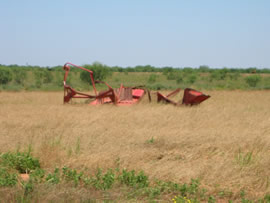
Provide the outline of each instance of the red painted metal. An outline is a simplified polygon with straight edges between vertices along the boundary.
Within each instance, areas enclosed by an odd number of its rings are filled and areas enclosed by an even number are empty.
[[[169,103],[172,104],[176,106],[185,105],[195,105],[199,104],[209,98],[211,96],[207,95],[203,94],[203,93],[196,90],[190,88],[186,88],[184,91],[184,95],[181,104],[181,101],[177,102],[174,101],[169,98],[170,97],[180,92],[180,88],[178,89],[177,89],[166,96],[162,94],[159,92],[157,92],[157,102]]]
[[[211,97],[208,95],[203,94],[203,93],[196,90],[190,88],[186,88],[184,92],[183,101],[182,99],[182,104],[191,105],[195,105],[199,104],[209,98]]]
[[[77,98],[92,99],[92,101],[90,101],[90,105],[109,104],[113,104],[121,106],[124,105],[131,105],[139,102],[147,92],[149,102],[151,102],[151,95],[149,90],[141,86],[137,87],[125,87],[121,84],[120,88],[113,89],[112,87],[105,82],[99,81],[94,81],[94,77],[92,71],[82,67],[73,64],[68,62],[68,63],[64,64],[63,69],[65,70],[64,81],[64,103],[69,103],[73,98]],[[164,95],[157,91],[157,102],[161,102],[168,103],[172,104],[176,106],[185,105],[194,105],[199,104],[209,98],[210,96],[196,90],[187,87],[184,91],[184,95],[182,101],[176,102],[169,98],[180,92],[180,87],[167,95]],[[67,79],[70,69],[70,67],[75,67],[83,70],[89,72],[89,76],[95,93],[95,95],[92,95],[80,92],[77,91],[65,83]],[[101,83],[105,84],[108,88],[107,90],[101,91],[98,94],[95,84],[97,83]]]
[[[172,104],[177,106],[178,104],[179,103],[172,101],[174,100],[169,99],[169,97],[173,96],[179,92],[180,92],[181,89],[179,88],[169,94],[165,96],[166,95],[164,95],[159,92],[157,92],[157,102],[171,103]]]
[[[120,88],[114,89],[109,85],[105,82],[99,81],[94,81],[94,77],[92,71],[82,67],[73,64],[68,62],[62,68],[66,71],[64,77],[64,103],[66,103],[70,102],[72,98],[77,98],[92,99],[94,100],[90,102],[90,105],[107,104],[109,103],[117,105],[131,105],[139,102],[146,93],[147,91],[149,100],[150,102],[151,100],[150,92],[142,87],[125,87],[121,84]],[[92,84],[95,94],[96,95],[92,95],[80,92],[77,91],[68,85],[67,86],[66,82],[68,75],[71,66],[76,67],[85,71],[89,72]],[[101,83],[105,84],[108,88],[108,90],[102,91],[98,93],[97,92],[95,85],[95,83]]]
[[[63,69],[65,70],[64,81],[63,80],[64,86],[64,103],[68,103],[72,98],[86,98],[91,99],[96,97],[97,96],[97,92],[95,86],[95,84],[93,76],[93,72],[89,70],[71,63],[67,62],[68,63],[64,64]],[[89,73],[93,87],[95,94],[96,95],[91,95],[79,92],[72,88],[68,85],[67,85],[66,81],[68,76],[68,74],[70,70],[70,66],[76,67],[78,68],[86,71],[89,72]]]
[[[146,90],[139,88],[133,87],[135,88],[125,87],[122,84],[119,89],[114,89],[111,91],[101,92],[102,96],[98,97],[93,101],[89,104],[91,105],[104,104],[113,103],[117,105],[131,105],[139,102],[146,93]]]

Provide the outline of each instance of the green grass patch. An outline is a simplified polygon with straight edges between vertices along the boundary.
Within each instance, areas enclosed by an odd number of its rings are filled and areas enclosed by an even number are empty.
[[[201,186],[199,179],[191,179],[190,183],[177,183],[169,181],[155,180],[150,180],[148,176],[142,171],[137,172],[134,170],[120,169],[118,165],[117,168],[104,171],[98,168],[94,174],[88,174],[87,170],[81,171],[65,166],[61,168],[55,168],[53,171],[49,172],[41,168],[38,158],[33,157],[30,152],[8,152],[1,154],[0,169],[0,193],[2,188],[10,188],[11,192],[13,187],[16,192],[12,193],[16,202],[31,202],[31,200],[44,198],[44,195],[49,195],[51,189],[58,185],[67,189],[74,188],[73,192],[84,188],[93,192],[100,193],[109,197],[105,201],[114,201],[117,199],[128,201],[143,201],[154,202],[161,201],[179,203],[188,203],[207,202],[211,203],[218,202],[225,199],[229,202],[270,202],[270,195],[266,194],[260,199],[254,200],[247,199],[245,190],[239,191],[239,195],[234,194],[228,190],[221,190],[213,194],[209,193],[205,188]],[[247,154],[240,153],[237,158],[239,164],[249,164],[252,159],[252,154],[246,153]],[[30,179],[26,181],[19,181],[18,174],[26,172],[30,174]],[[112,195],[116,191],[121,194],[115,199]],[[48,192],[39,193],[38,191],[42,187]],[[71,194],[70,195],[69,201],[74,200]],[[67,199],[69,196],[67,193]],[[230,199],[232,197],[235,199]]]

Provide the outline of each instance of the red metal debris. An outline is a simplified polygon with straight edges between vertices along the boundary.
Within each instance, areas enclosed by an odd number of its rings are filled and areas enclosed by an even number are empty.
[[[190,88],[186,88],[184,92],[183,101],[182,99],[182,104],[191,105],[195,105],[199,104],[209,98],[211,97],[208,95],[203,94],[203,93],[196,90]]]
[[[139,102],[146,93],[148,93],[148,97],[150,102],[151,100],[150,92],[146,89],[142,87],[125,87],[121,84],[120,88],[114,89],[109,85],[105,82],[99,81],[94,81],[93,72],[89,70],[71,63],[66,63],[63,67],[63,68],[66,72],[65,71],[64,82],[64,103],[68,103],[72,98],[77,98],[92,99],[94,100],[90,102],[90,105],[94,105],[111,103],[117,105],[131,105]],[[76,67],[83,70],[88,71],[90,76],[95,95],[91,95],[79,92],[72,88],[68,85],[66,83],[67,78],[70,68],[70,66]],[[101,83],[105,84],[108,88],[108,90],[102,91],[98,93],[97,92],[95,85],[95,83]]]
[[[120,88],[113,89],[112,87],[105,82],[99,81],[94,81],[94,77],[92,71],[82,67],[75,65],[71,63],[66,63],[62,68],[66,71],[64,77],[64,103],[71,102],[72,98],[76,98],[93,99],[90,101],[90,105],[108,104],[123,105],[131,105],[139,102],[147,92],[149,102],[151,102],[151,98],[150,91],[142,86],[136,87],[126,87],[121,84]],[[180,87],[169,94],[165,96],[159,92],[157,92],[157,102],[161,102],[168,103],[172,104],[176,106],[183,105],[195,105],[199,104],[210,97],[210,96],[196,90],[187,87],[184,91],[184,95],[182,101],[176,102],[170,99],[171,96],[175,95],[181,91]],[[80,92],[77,91],[66,84],[67,77],[70,70],[70,66],[76,67],[85,71],[89,72],[89,74],[94,91],[95,95],[92,95]],[[95,85],[97,83],[102,83],[106,85],[108,89],[104,91],[97,92]]]
[[[176,106],[183,105],[195,105],[199,104],[209,98],[211,96],[207,95],[203,94],[203,93],[196,90],[190,88],[186,88],[184,91],[184,95],[182,101],[176,102],[168,98],[178,93],[181,89],[179,88],[165,96],[159,92],[157,92],[157,102],[161,102],[168,103],[172,104]]]
[[[103,96],[98,97],[93,101],[89,104],[91,105],[104,104],[109,103],[113,103],[117,105],[131,105],[136,103],[140,101],[140,99],[144,96],[146,92],[144,89],[140,89],[135,87],[133,88],[129,87],[125,87],[122,85],[121,84],[120,88],[109,90],[104,92],[100,92],[100,94]]]
[[[178,91],[179,93],[181,89],[179,88],[169,94],[165,96],[166,95],[164,95],[159,92],[157,92],[157,102],[159,102],[170,103],[174,105],[178,105],[178,103],[173,101],[174,100],[172,100],[168,98],[178,93]]]

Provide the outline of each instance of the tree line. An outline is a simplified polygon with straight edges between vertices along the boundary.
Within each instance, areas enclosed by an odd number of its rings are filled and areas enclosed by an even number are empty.
[[[206,73],[210,73],[221,70],[226,72],[233,73],[270,73],[270,68],[260,68],[254,67],[244,68],[236,67],[230,68],[226,67],[220,68],[213,68],[206,65],[202,65],[198,67],[172,67],[168,66],[162,67],[157,67],[149,65],[139,65],[132,67],[109,66],[98,62],[94,62],[93,64],[89,65],[82,65],[88,67],[91,69],[92,66],[94,68],[98,66],[105,68],[112,72],[167,72],[178,71],[191,72]],[[27,70],[45,69],[49,71],[62,71],[62,67],[61,65],[49,67],[47,66],[33,66],[27,65],[23,66],[14,64],[12,65],[6,65],[0,64],[0,68],[16,69]],[[79,69],[75,69],[72,71],[82,71]]]
[[[148,65],[143,66],[127,67],[109,66],[96,62],[90,65],[83,65],[83,67],[93,71],[95,80],[104,80],[115,72],[127,74],[134,72],[151,73],[146,83],[151,87],[160,88],[155,86],[166,86],[169,81],[175,81],[177,85],[190,85],[209,84],[209,86],[224,88],[229,85],[233,87],[241,80],[250,87],[256,87],[260,82],[264,88],[269,88],[269,76],[262,78],[262,74],[270,74],[270,69],[260,69],[253,67],[244,69],[240,68],[225,68],[217,69],[204,65],[197,68],[186,67],[182,68],[164,67],[156,67]],[[7,86],[11,87],[11,85],[24,86],[25,89],[30,88],[39,88],[50,85],[54,87],[62,87],[63,83],[63,71],[62,66],[46,67],[34,66],[4,65],[0,65],[0,85],[5,85],[4,89],[8,88]],[[72,77],[76,77],[78,83],[82,82],[91,84],[89,73],[77,68],[72,68],[67,81],[69,83]],[[166,79],[161,81],[159,74],[162,74]],[[119,79],[115,78],[114,82],[117,83]],[[131,76],[128,80],[132,80]]]

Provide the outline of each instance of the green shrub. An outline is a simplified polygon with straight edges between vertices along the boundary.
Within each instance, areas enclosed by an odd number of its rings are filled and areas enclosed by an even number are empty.
[[[35,82],[35,86],[38,88],[40,88],[42,86],[43,80],[43,76],[42,71],[36,70],[38,71],[34,71]]]
[[[83,173],[82,172],[78,173],[77,172],[75,169],[72,169],[67,167],[63,167],[62,170],[64,179],[67,181],[73,181],[75,185],[76,186],[77,186],[83,175]]]
[[[246,77],[245,80],[247,84],[251,87],[256,87],[258,83],[259,82],[260,82],[262,78],[261,77],[260,75],[253,75]]]
[[[27,173],[33,170],[40,168],[40,165],[39,160],[31,156],[29,152],[28,153],[22,152],[10,153],[12,152],[8,152],[1,155],[1,165],[6,166],[10,168],[18,170],[21,173]]]
[[[191,84],[195,83],[196,79],[197,79],[197,75],[196,74],[192,74],[187,77],[187,82]]]
[[[267,193],[264,197],[265,202],[270,202],[270,195],[268,194]]]
[[[157,76],[156,74],[151,74],[148,79],[148,83],[150,83],[151,84],[156,82]]]
[[[177,77],[177,75],[175,71],[172,71],[168,73],[167,76],[167,80],[175,80]]]
[[[208,203],[215,203],[216,201],[215,197],[213,196],[209,196],[208,201]]]
[[[246,68],[246,72],[251,73],[256,73],[257,72],[257,68],[255,67],[251,67],[247,69]]]
[[[91,181],[93,184],[95,188],[99,189],[106,190],[111,188],[115,181],[115,174],[114,174],[112,169],[109,169],[103,176],[102,171],[102,169],[101,171],[100,167],[95,175],[95,179],[94,177]]]
[[[224,69],[219,70],[220,79],[223,80],[227,77],[228,72],[229,72],[227,68],[222,68]]]
[[[130,171],[124,169],[121,174],[120,174],[118,178],[122,184],[123,183],[126,184],[126,185],[139,188],[148,187],[149,183],[148,178],[149,177],[145,176],[143,171],[140,171],[138,175],[136,175],[134,170]]]
[[[178,84],[182,84],[180,83],[184,82],[184,78],[183,78],[182,74],[178,74],[176,77],[176,83]]]
[[[203,65],[199,66],[199,72],[209,72],[210,67],[206,65]]]
[[[229,78],[232,80],[238,80],[240,77],[241,76],[240,73],[236,72],[237,73],[231,73],[229,74]]]
[[[178,74],[176,78],[176,82],[177,84],[181,84],[184,80],[181,74]]]
[[[63,85],[63,81],[64,77],[62,73],[60,72],[56,72],[55,77],[55,85],[58,87],[62,87]]]
[[[0,67],[0,84],[5,84],[9,83],[12,79],[12,74],[10,70],[9,69]]]
[[[93,72],[94,80],[98,80],[101,81],[105,79],[106,77],[110,75],[110,69],[106,66],[102,64],[98,63],[93,63],[93,65],[85,65],[84,68],[91,70]],[[81,71],[80,75],[80,79],[85,82],[91,84],[92,84],[89,72],[85,71]]]
[[[210,77],[210,81],[215,80],[225,80],[225,77],[226,79],[228,73],[228,69],[224,68],[225,69],[215,70],[212,72],[211,71]]]
[[[47,182],[52,184],[56,184],[60,183],[60,172],[59,168],[55,168],[54,172],[53,173],[49,173],[46,178],[46,180]]]
[[[39,168],[35,169],[30,175],[31,179],[35,181],[36,182],[42,182],[42,180],[45,176],[45,171],[43,169]]]
[[[22,187],[24,190],[24,196],[26,197],[31,193],[34,191],[34,185],[32,179],[28,180],[30,181],[22,182]]]
[[[102,187],[104,190],[109,189],[110,189],[115,181],[115,175],[112,170],[113,169],[110,169],[106,172],[108,173],[105,173],[102,179],[103,181]]]
[[[25,81],[27,77],[27,73],[26,70],[18,69],[17,68],[13,70],[14,79],[15,83],[20,84],[24,84],[24,80]]]
[[[43,83],[51,83],[53,80],[53,76],[51,72],[51,71],[46,70],[42,72],[44,73],[42,75]]]
[[[17,184],[17,175],[14,173],[8,173],[8,171],[6,169],[0,168],[0,186],[13,186]]]
[[[36,87],[39,88],[41,87],[43,83],[47,84],[52,82],[53,80],[53,76],[51,72],[52,71],[49,71],[45,69],[43,70],[38,70],[34,71],[35,83]]]
[[[171,72],[173,72],[173,68],[171,67],[165,67],[161,69],[163,70],[162,71],[163,75],[167,75]]]
[[[195,69],[194,69],[190,67],[186,67],[182,69],[182,71],[185,75],[192,74],[195,72]]]

